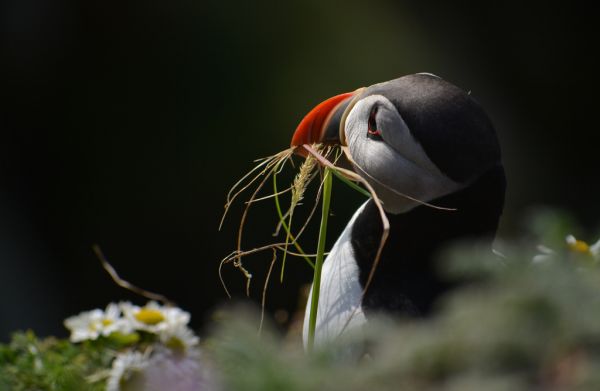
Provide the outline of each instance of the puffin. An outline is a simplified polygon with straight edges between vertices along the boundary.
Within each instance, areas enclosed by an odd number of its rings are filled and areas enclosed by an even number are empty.
[[[372,279],[365,292],[365,287],[375,260],[383,229],[379,211],[372,197],[358,208],[333,246],[323,265],[314,342],[316,346],[331,342],[346,333],[364,327],[372,317],[381,314],[412,318],[423,318],[432,314],[439,299],[458,284],[447,279],[436,265],[440,251],[455,241],[475,240],[492,246],[503,209],[506,183],[499,141],[489,116],[470,94],[438,76],[428,73],[417,73],[335,96],[319,104],[303,118],[292,137],[291,146],[305,156],[302,145],[319,143],[345,146],[349,152],[351,168],[372,186],[381,202],[389,223],[389,234]],[[309,314],[306,310],[303,331],[303,344],[307,347]],[[312,287],[307,302],[310,307]]]

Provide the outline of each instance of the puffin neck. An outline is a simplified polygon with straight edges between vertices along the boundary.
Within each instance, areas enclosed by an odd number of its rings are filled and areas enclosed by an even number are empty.
[[[384,310],[411,316],[428,314],[438,297],[452,286],[437,273],[434,263],[435,258],[441,250],[457,240],[474,240],[487,242],[491,245],[497,229],[504,202],[505,179],[503,166],[499,163],[480,177],[469,186],[457,192],[432,201],[436,205],[458,209],[454,211],[437,210],[426,206],[419,206],[408,212],[401,214],[387,214],[390,224],[390,234],[385,246],[371,285],[363,300],[365,310]],[[373,263],[382,230],[378,212],[373,201],[370,201],[357,218],[352,229],[351,241],[356,261],[360,271],[360,283],[364,287]]]

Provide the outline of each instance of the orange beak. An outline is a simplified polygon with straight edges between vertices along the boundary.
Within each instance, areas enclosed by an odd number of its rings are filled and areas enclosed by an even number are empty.
[[[310,111],[302,120],[298,126],[291,140],[291,147],[299,147],[305,144],[311,145],[317,143],[332,143],[339,142],[340,120],[344,110],[356,92],[351,92],[338,95],[323,101]],[[306,157],[306,151],[302,148],[296,148],[296,153]]]

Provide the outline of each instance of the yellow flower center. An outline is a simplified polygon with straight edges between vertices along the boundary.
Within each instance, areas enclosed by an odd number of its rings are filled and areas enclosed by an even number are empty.
[[[114,323],[112,319],[105,319],[107,318],[103,319],[102,320],[101,322],[104,327],[105,327],[109,326]]]
[[[590,252],[590,250],[589,245],[585,242],[581,240],[575,240],[575,241],[568,244],[569,247],[572,251],[586,254]]]
[[[150,325],[155,325],[165,320],[164,316],[159,310],[143,308],[135,314],[135,318],[139,321],[145,324]]]

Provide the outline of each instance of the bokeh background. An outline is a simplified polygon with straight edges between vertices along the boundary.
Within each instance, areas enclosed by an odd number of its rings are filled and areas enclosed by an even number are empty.
[[[193,325],[200,328],[210,317],[211,311],[227,299],[217,276],[218,261],[233,250],[242,203],[237,204],[220,233],[217,228],[228,188],[253,165],[252,160],[286,148],[296,124],[311,107],[329,96],[410,73],[430,71],[471,92],[492,116],[502,143],[509,184],[502,236],[514,235],[527,211],[538,204],[568,209],[590,233],[597,232],[600,213],[598,170],[599,131],[598,124],[596,30],[590,10],[571,3],[537,5],[518,3],[395,1],[215,1],[197,0],[145,1],[7,0],[0,5],[2,97],[0,156],[0,341],[6,340],[11,330],[31,328],[42,335],[66,335],[61,322],[66,316],[120,299],[144,301],[115,286],[90,249],[97,242],[123,277],[149,290],[161,292],[193,313]],[[301,260],[289,259],[283,286],[274,278],[268,300],[268,310],[297,310],[299,288],[311,280],[311,272]],[[247,249],[270,241],[276,219],[273,204],[267,201],[251,212],[244,242]],[[334,239],[362,199],[339,185],[334,190],[330,238]],[[252,298],[258,301],[270,252],[246,259],[245,264],[253,273]],[[224,276],[236,298],[243,297],[244,281],[240,273],[226,266]],[[310,249],[316,237],[315,229],[307,231],[304,241]]]

